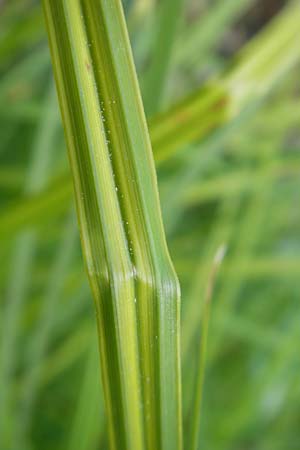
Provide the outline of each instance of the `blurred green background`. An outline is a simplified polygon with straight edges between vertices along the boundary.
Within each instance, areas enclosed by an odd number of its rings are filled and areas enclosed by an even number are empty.
[[[225,243],[227,250],[213,293],[201,430],[200,449],[205,450],[295,450],[300,448],[300,233],[300,99],[299,78],[300,46],[294,31],[299,24],[299,2],[273,0],[126,0],[124,6],[145,106],[150,125],[157,165],[162,206],[170,250],[182,287],[182,345],[184,434],[188,442],[190,415],[197,376],[196,369],[203,299],[217,249]],[[0,450],[107,450],[106,425],[100,386],[94,310],[83,268],[64,139],[54,86],[41,4],[31,0],[0,1],[0,255]]]

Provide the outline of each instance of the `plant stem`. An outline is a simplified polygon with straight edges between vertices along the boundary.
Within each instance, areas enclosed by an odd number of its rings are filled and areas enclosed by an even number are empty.
[[[85,263],[96,307],[103,380],[111,449],[131,449],[176,450],[181,448],[181,403],[179,357],[179,286],[168,253],[163,230],[152,151],[139,91],[120,0],[92,0],[56,1],[44,0],[44,7],[55,74],[73,178]]]

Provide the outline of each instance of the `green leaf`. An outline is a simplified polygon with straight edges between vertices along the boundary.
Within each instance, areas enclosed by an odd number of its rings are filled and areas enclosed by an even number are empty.
[[[213,261],[205,293],[202,307],[201,334],[201,339],[199,349],[199,353],[196,370],[197,380],[194,404],[192,412],[191,429],[190,450],[197,450],[200,430],[200,422],[202,402],[204,380],[206,364],[207,343],[208,335],[208,330],[210,315],[210,304],[212,299],[215,282],[218,269],[224,257],[226,250],[226,246],[223,244],[218,248]]]
[[[158,111],[162,103],[172,52],[174,41],[178,27],[183,0],[161,0],[158,5],[157,19],[155,23],[153,32],[154,38],[153,46],[150,60],[149,67],[145,74],[143,93],[144,101],[146,108],[146,112],[151,115]]]
[[[109,424],[110,446],[114,449],[154,449],[181,449],[181,412],[179,356],[179,286],[167,250],[162,224],[152,152],[139,92],[124,17],[119,1],[82,0],[55,2],[44,0],[44,8],[52,56],[72,171],[85,263],[96,306],[105,401]]]

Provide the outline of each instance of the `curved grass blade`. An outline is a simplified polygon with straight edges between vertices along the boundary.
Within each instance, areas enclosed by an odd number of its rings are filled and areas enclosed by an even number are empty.
[[[103,383],[109,427],[111,449],[154,449],[175,450],[181,448],[181,415],[179,361],[179,292],[178,283],[167,250],[163,230],[151,147],[141,102],[122,9],[119,1],[82,0],[55,2],[43,0],[53,62],[68,146],[86,267],[95,302],[98,324]]]
[[[215,255],[205,294],[201,322],[201,338],[197,368],[197,380],[195,398],[193,408],[191,430],[190,450],[197,450],[199,437],[201,412],[203,392],[203,388],[205,372],[207,347],[208,330],[210,314],[210,304],[212,299],[215,282],[218,269],[224,257],[226,251],[226,247],[223,243],[218,249]]]
[[[258,37],[252,40],[238,56],[238,64],[223,77],[221,84],[228,95],[227,115],[228,119],[211,138],[207,146],[206,154],[208,159],[220,147],[242,122],[246,122],[258,108],[270,90],[299,60],[300,55],[297,41],[300,10],[298,2],[292,2],[266,27]],[[183,209],[182,205],[186,188],[199,174],[205,165],[202,155],[196,155],[186,161],[185,166],[182,170],[180,176],[176,175],[176,184],[172,188],[172,201],[167,201],[166,216],[173,217],[166,225],[168,234],[176,227]],[[164,194],[169,200],[170,190]]]

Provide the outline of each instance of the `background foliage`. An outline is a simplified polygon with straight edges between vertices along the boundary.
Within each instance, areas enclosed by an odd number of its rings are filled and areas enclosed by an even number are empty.
[[[293,14],[283,21],[286,2],[277,0],[254,1],[136,0],[124,4],[156,157],[162,205],[171,253],[182,287],[182,343],[184,434],[188,448],[197,363],[202,305],[214,254],[223,242],[228,248],[214,291],[208,342],[208,359],[204,393],[200,441],[202,450],[291,450],[299,448],[300,393],[299,376],[299,352],[300,324],[299,285],[300,215],[298,205],[300,158],[298,62],[300,50],[293,51]],[[0,369],[0,450],[58,449],[95,450],[108,448],[100,385],[94,311],[82,264],[64,141],[52,75],[40,2],[28,0],[10,0],[0,5],[0,114],[1,118],[0,139],[1,264]],[[161,113],[186,96],[187,100],[168,113]],[[252,61],[254,69],[246,72],[247,61]],[[274,18],[280,22],[275,28],[270,24]],[[234,90],[227,80],[234,79]]]

